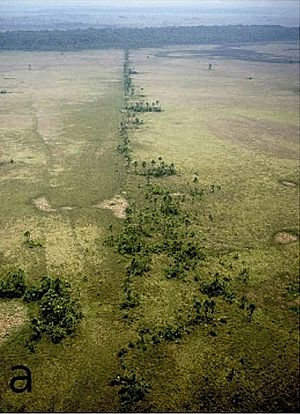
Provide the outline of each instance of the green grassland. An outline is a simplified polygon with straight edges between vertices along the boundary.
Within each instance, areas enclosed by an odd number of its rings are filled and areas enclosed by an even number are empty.
[[[117,305],[120,300],[122,276],[113,253],[104,247],[102,242],[109,223],[115,220],[110,212],[92,207],[103,200],[112,197],[124,184],[123,160],[115,152],[118,141],[117,131],[122,103],[121,68],[123,53],[106,51],[69,54],[10,53],[5,55],[2,76],[16,78],[7,81],[7,89],[13,92],[2,96],[3,120],[1,127],[1,277],[9,270],[20,267],[27,272],[30,283],[46,275],[60,276],[69,281],[82,306],[85,317],[76,336],[56,346],[46,342],[40,343],[35,354],[31,354],[23,345],[29,330],[26,325],[13,332],[1,346],[1,411],[26,409],[30,411],[91,409],[117,409],[116,399],[107,383],[111,379],[116,362],[115,354],[126,332],[119,322]],[[14,395],[7,387],[11,366],[22,363],[30,367],[34,380],[32,393],[26,396]],[[24,233],[29,229],[33,238],[41,241],[43,247],[30,249],[25,245]],[[33,201],[44,197],[55,211],[51,212],[40,210],[34,206]],[[33,66],[31,71],[24,62],[28,62]]]
[[[133,76],[136,101],[142,93],[149,102],[160,100],[163,112],[138,115],[145,123],[137,129],[128,130],[133,159],[139,163],[160,157],[167,163],[175,163],[177,175],[150,179],[150,184],[159,186],[173,195],[183,215],[188,215],[194,234],[191,238],[206,256],[182,277],[167,279],[165,271],[169,259],[165,253],[147,255],[151,269],[130,279],[131,290],[139,299],[138,303],[127,310],[124,288],[131,256],[118,254],[116,247],[105,244],[112,224],[112,236],[116,239],[126,224],[107,210],[96,208],[99,203],[125,191],[133,213],[127,216],[135,224],[139,214],[146,216],[154,207],[145,196],[148,190],[146,177],[135,174],[115,148],[120,143],[118,127],[123,118],[122,51],[93,51],[70,53],[2,53],[0,69],[1,88],[11,93],[1,95],[0,156],[0,278],[8,271],[20,267],[26,271],[30,283],[45,275],[61,276],[71,283],[74,296],[81,302],[84,317],[74,334],[56,345],[43,338],[33,354],[23,345],[30,332],[28,321],[32,316],[33,307],[24,305],[21,300],[0,301],[0,327],[3,331],[1,319],[12,325],[8,336],[0,340],[0,411],[119,411],[122,407],[117,387],[111,387],[111,381],[118,375],[130,375],[131,369],[149,385],[149,393],[127,407],[133,411],[298,411],[298,297],[295,291],[298,281],[299,262],[298,241],[282,244],[276,241],[276,233],[284,232],[299,236],[298,115],[298,65],[189,57],[189,48],[180,47],[181,52],[172,48],[134,51],[130,52],[130,64],[138,71]],[[204,301],[203,284],[211,281],[217,272],[221,278],[227,277],[229,289],[236,297],[231,301],[215,296],[216,311],[213,322],[194,324],[180,338],[154,342],[151,333],[171,327],[188,326],[195,300]],[[14,394],[8,387],[11,365],[26,364],[33,373],[33,391],[29,394]],[[164,223],[152,224],[147,222],[144,227],[151,235],[143,237],[146,244],[160,238]],[[252,319],[240,306],[242,295],[256,306]],[[43,245],[30,250],[23,239],[26,230]],[[289,45],[269,45],[280,55]],[[181,232],[186,230],[180,215],[174,219]],[[191,189],[204,189],[204,195],[192,196]],[[18,320],[14,324],[12,318],[14,306]],[[284,181],[292,181],[296,186],[284,186]],[[213,62],[213,70],[208,70],[208,62]],[[165,49],[176,58],[164,54]]]

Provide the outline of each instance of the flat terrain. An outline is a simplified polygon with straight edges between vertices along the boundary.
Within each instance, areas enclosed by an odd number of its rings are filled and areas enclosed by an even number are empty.
[[[31,368],[35,379],[32,394],[21,398],[7,389],[7,381],[1,365],[1,410],[18,410],[25,405],[28,411],[91,409],[117,408],[107,383],[112,377],[115,364],[115,354],[123,331],[115,314],[121,293],[118,269],[110,264],[114,261],[111,252],[104,249],[102,242],[109,223],[115,219],[110,211],[99,208],[99,204],[117,194],[124,182],[123,161],[115,152],[118,141],[117,131],[122,103],[121,69],[123,52],[117,51],[70,53],[71,54],[39,53],[12,53],[2,54],[0,72],[1,89],[5,89],[8,93],[1,95],[0,182],[1,205],[0,210],[0,238],[1,276],[9,270],[20,267],[25,270],[30,281],[39,280],[43,275],[61,276],[70,282],[83,307],[85,318],[77,337],[58,346],[52,346],[46,340],[33,355],[24,348],[24,341],[28,336],[28,332],[15,330],[15,325],[27,318],[23,303],[15,303],[17,321],[12,320],[13,302],[7,302],[7,312],[2,300],[0,309],[1,330],[0,339],[2,346],[0,359],[8,376],[12,365],[23,363]],[[42,242],[43,248],[29,249],[24,242],[25,231],[30,231],[33,238]],[[3,335],[11,333],[8,339],[3,344]]]
[[[183,279],[167,279],[163,272],[166,258],[153,255],[150,271],[134,279],[132,286],[140,298],[139,305],[130,310],[130,319],[126,322],[120,305],[124,299],[124,283],[128,259],[103,243],[112,224],[114,236],[121,232],[123,220],[114,216],[108,200],[136,203],[141,209],[148,205],[143,195],[147,180],[125,167],[125,159],[115,150],[119,142],[118,127],[122,119],[123,94],[122,77],[123,51],[66,53],[1,53],[0,88],[8,93],[1,94],[0,150],[0,277],[11,269],[22,267],[32,282],[46,275],[59,275],[71,282],[74,294],[82,304],[84,318],[74,336],[55,346],[44,338],[33,354],[23,346],[28,334],[28,310],[21,301],[0,301],[0,358],[2,363],[0,377],[0,411],[119,411],[118,390],[108,384],[122,370],[117,354],[128,342],[137,340],[141,328],[163,328],[187,320],[194,298],[206,299],[200,288],[202,282],[210,281],[215,273],[228,278],[237,300],[232,304],[216,297],[217,321],[213,326],[198,326],[180,340],[131,349],[126,358],[126,371],[132,369],[146,379],[152,390],[133,410],[169,411],[287,411],[297,411],[298,337],[299,198],[299,113],[298,64],[262,62],[251,52],[276,54],[283,59],[296,59],[295,44],[272,44],[250,47],[252,59],[213,53],[217,45],[210,45],[211,54],[201,53],[209,46],[140,50],[130,52],[130,63],[139,72],[133,76],[136,94],[151,102],[160,101],[163,112],[141,114],[144,124],[138,129],[130,131],[132,155],[139,163],[160,157],[167,163],[175,163],[178,175],[150,180],[175,194],[187,196],[181,207],[192,217],[196,240],[207,256]],[[11,365],[26,364],[33,372],[34,384],[32,394],[13,394],[7,387]],[[244,294],[256,307],[251,322],[237,304]],[[29,249],[23,241],[26,230],[44,247]],[[202,197],[188,198],[189,191],[196,186],[205,190]]]
[[[197,217],[197,235],[208,256],[202,265],[183,281],[165,280],[159,267],[150,276],[138,281],[135,289],[143,296],[134,326],[169,325],[179,320],[189,309],[193,295],[199,295],[199,283],[194,281],[194,275],[201,281],[211,279],[215,272],[231,278],[236,294],[244,294],[257,305],[253,323],[246,322],[237,307],[218,304],[221,317],[226,315],[229,324],[216,328],[217,336],[210,336],[205,329],[200,329],[191,335],[180,345],[172,343],[142,356],[141,360],[152,373],[144,376],[155,386],[155,407],[158,411],[179,410],[249,410],[292,409],[295,403],[298,362],[297,316],[293,313],[299,305],[297,293],[299,261],[298,245],[299,227],[299,174],[298,170],[299,148],[299,114],[298,65],[271,63],[215,56],[212,45],[210,55],[201,57],[204,47],[156,50],[143,50],[132,53],[132,64],[139,73],[134,76],[136,88],[143,86],[147,101],[159,100],[164,110],[161,114],[144,114],[145,125],[134,133],[132,141],[133,155],[139,161],[162,157],[166,163],[174,162],[180,173],[176,178],[171,177],[158,181],[175,193],[187,194],[196,176],[200,187],[221,186],[220,190],[206,195],[192,204],[185,203],[185,208]],[[248,48],[260,53],[276,54],[279,58],[298,52],[295,45],[272,44]],[[129,194],[134,191],[136,180],[127,180]],[[241,275],[246,268],[250,277],[247,283],[241,282]],[[237,374],[232,382],[226,377],[233,368]],[[208,70],[208,63],[212,63],[212,70]],[[141,363],[135,355],[135,364]]]

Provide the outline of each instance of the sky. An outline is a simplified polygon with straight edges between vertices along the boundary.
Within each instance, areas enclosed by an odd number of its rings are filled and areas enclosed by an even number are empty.
[[[86,3],[101,5],[108,5],[112,6],[117,5],[139,6],[148,5],[170,5],[175,4],[185,6],[188,4],[208,6],[211,7],[239,7],[243,6],[246,7],[253,6],[257,7],[261,6],[278,7],[296,7],[300,5],[298,0],[6,0],[4,1],[0,1],[0,3],[13,3],[16,1],[19,3],[37,3],[35,4],[50,3],[54,4],[63,3],[65,4]]]
[[[299,0],[294,0],[0,0],[0,30],[24,30],[73,28],[102,27],[106,25],[134,27],[177,25],[207,25],[246,24],[279,24],[285,26],[299,26]]]

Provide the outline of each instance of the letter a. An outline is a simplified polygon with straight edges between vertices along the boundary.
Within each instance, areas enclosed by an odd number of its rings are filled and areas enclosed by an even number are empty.
[[[27,375],[22,375],[13,377],[10,382],[10,386],[11,390],[15,393],[22,393],[26,391],[31,393],[32,387],[32,380],[31,371],[26,366],[22,365],[17,365],[12,367],[12,371],[18,370],[22,370],[26,372]],[[17,381],[24,381],[25,383],[23,387],[17,387],[16,384]]]

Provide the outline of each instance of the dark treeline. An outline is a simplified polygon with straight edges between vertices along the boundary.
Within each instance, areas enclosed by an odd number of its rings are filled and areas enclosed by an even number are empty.
[[[133,49],[151,47],[158,47],[170,45],[217,43],[226,43],[268,41],[291,41],[299,39],[299,28],[293,28],[276,25],[254,25],[250,26],[236,25],[231,25],[227,26],[200,26],[145,28],[121,28],[115,29],[111,28],[97,29],[56,31],[16,31],[0,33],[0,50],[15,50],[34,51],[38,50],[47,51],[58,51],[93,49],[124,48],[131,48]]]

